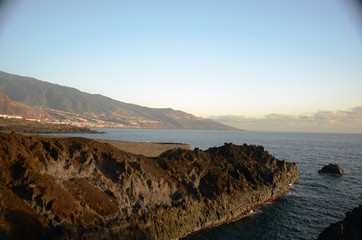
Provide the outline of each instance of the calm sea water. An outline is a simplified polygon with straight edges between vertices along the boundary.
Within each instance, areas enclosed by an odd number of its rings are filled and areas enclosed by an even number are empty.
[[[362,134],[336,134],[302,133],[249,132],[211,131],[158,130],[102,129],[107,134],[99,135],[80,135],[85,137],[132,141],[168,142],[187,143],[193,148],[197,147],[201,149],[222,145],[226,142],[241,144],[245,143],[263,145],[265,149],[278,158],[292,162],[296,162],[300,175],[300,179],[284,197],[258,210],[254,214],[233,223],[223,225],[219,227],[198,232],[188,236],[187,240],[205,239],[214,240],[251,240],[256,239],[260,240],[267,239],[315,239],[321,231],[331,223],[344,219],[345,212],[357,206],[362,203]],[[329,163],[339,163],[345,170],[345,175],[341,177],[319,175],[317,171]]]

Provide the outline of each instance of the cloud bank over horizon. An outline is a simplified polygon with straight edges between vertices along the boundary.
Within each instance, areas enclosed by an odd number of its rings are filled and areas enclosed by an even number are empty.
[[[306,132],[319,132],[342,133],[362,133],[362,104],[361,106],[357,106],[349,110],[327,111],[319,111],[310,115],[298,115],[280,114],[274,113],[266,115],[262,117],[251,117],[230,115],[218,116],[211,116],[212,119],[221,123],[226,124],[241,129],[256,131],[261,131]]]

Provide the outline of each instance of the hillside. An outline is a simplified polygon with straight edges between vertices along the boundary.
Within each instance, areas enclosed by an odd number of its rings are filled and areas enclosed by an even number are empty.
[[[169,108],[150,108],[122,102],[97,94],[91,94],[80,91],[74,88],[66,87],[38,80],[34,78],[20,76],[3,72],[0,72],[0,92],[4,93],[12,99],[30,106],[35,106],[44,110],[50,115],[60,121],[72,121],[80,125],[95,127],[114,127],[137,128],[187,129],[204,130],[235,130],[235,128],[221,124],[209,119],[199,118],[187,113]]]
[[[44,110],[39,108],[31,107],[25,104],[15,101],[11,99],[6,95],[4,93],[0,92],[0,114],[5,115],[20,115],[25,118],[30,119],[41,119],[48,118],[50,117],[48,113]]]

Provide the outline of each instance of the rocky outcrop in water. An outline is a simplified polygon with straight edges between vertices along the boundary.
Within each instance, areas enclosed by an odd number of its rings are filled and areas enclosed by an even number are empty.
[[[345,218],[342,221],[332,224],[328,227],[318,236],[318,240],[358,240],[362,239],[362,203],[358,208],[354,208],[352,211],[347,213]]]
[[[237,146],[232,144],[211,148],[205,151],[176,149],[168,151],[154,158],[124,152],[108,144],[89,139],[77,138],[52,138],[0,133],[0,230],[1,239],[84,239],[177,239],[198,230],[238,219],[251,210],[279,197],[287,191],[290,185],[298,179],[296,164],[278,160],[260,146],[248,145]]]
[[[319,174],[336,175],[344,175],[344,169],[340,166],[336,164],[329,164],[325,166],[320,170],[318,172]]]

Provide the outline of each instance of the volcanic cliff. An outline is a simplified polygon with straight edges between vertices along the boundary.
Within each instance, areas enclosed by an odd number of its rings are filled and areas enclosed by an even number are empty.
[[[332,224],[323,230],[319,235],[317,240],[358,240],[362,239],[362,203],[360,206],[355,208],[351,211],[347,212],[345,218],[341,221]]]
[[[203,151],[198,149],[192,150],[178,149],[165,152],[159,156],[151,158],[122,151],[109,144],[90,139],[78,138],[55,138],[36,136],[28,136],[12,133],[0,133],[0,239],[177,239],[195,231],[237,219],[253,209],[280,196],[288,190],[290,185],[298,179],[296,164],[278,160],[260,146],[246,145],[239,146],[228,144]]]

